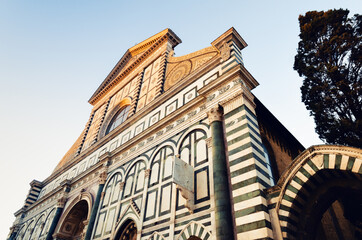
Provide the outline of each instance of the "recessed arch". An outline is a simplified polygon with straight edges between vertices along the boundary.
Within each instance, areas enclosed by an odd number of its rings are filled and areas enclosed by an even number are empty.
[[[212,235],[210,231],[208,231],[206,227],[203,225],[194,221],[192,221],[185,226],[185,227],[180,233],[176,239],[179,240],[200,240],[198,239],[205,240],[212,239]]]
[[[43,214],[41,214],[36,221],[36,222],[32,231],[31,235],[29,239],[31,240],[35,240],[39,239],[39,235],[40,236],[42,231],[44,227],[45,215]]]
[[[81,200],[75,204],[64,216],[64,218],[62,222],[59,226],[59,230],[57,232],[57,237],[65,239],[70,239],[75,240],[80,238],[84,235],[84,231],[86,223],[85,222],[88,218],[89,212],[90,214],[90,209],[87,201],[83,200]]]
[[[179,139],[177,143],[177,152],[178,152],[181,146],[182,142],[183,139],[191,132],[198,129],[205,131],[207,138],[210,137],[210,130],[206,125],[202,124],[197,124],[199,125],[193,126],[191,127],[182,134],[181,134]]]
[[[120,102],[116,103],[113,109],[109,109],[105,119],[102,125],[102,127],[99,133],[99,137],[102,137],[108,134],[110,125],[117,115],[121,113],[120,112],[128,107],[127,113],[124,115],[126,115],[119,125],[126,120],[129,113],[130,107],[132,103],[132,98],[128,96],[128,97],[123,98]],[[116,128],[118,125],[115,127]]]
[[[277,198],[275,209],[278,215],[283,237],[289,239],[313,239],[321,232],[317,228],[327,209],[330,209],[335,202],[342,204],[349,199],[362,199],[362,184],[361,180],[362,150],[350,147],[322,145],[309,148],[299,155],[282,175],[277,185],[281,189]],[[354,209],[362,208],[354,201]],[[362,222],[362,218],[357,220]],[[348,198],[345,196],[354,196]]]
[[[127,213],[126,213],[122,216],[121,217],[122,221],[119,222],[115,229],[114,234],[111,238],[113,240],[121,240],[123,235],[122,234],[127,231],[127,228],[133,225],[136,231],[138,232],[141,230],[140,227],[141,226],[140,221],[138,217],[133,211],[128,211],[127,209]]]
[[[165,240],[165,239],[162,235],[157,232],[156,232],[152,233],[152,235],[147,239],[150,240]]]

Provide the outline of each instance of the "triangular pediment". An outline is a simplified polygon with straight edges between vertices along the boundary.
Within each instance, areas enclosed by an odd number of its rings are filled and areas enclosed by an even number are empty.
[[[110,73],[98,88],[89,100],[89,102],[93,105],[107,92],[117,83],[123,78],[129,74],[143,61],[147,58],[150,53],[157,50],[162,44],[165,41],[169,42],[173,48],[182,41],[178,37],[172,30],[168,28],[141,42],[130,48],[129,48]]]

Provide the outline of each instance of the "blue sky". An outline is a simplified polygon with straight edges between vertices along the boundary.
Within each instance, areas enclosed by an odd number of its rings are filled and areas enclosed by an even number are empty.
[[[327,10],[333,8],[348,8],[353,13],[362,13],[362,3],[357,0],[333,1],[260,1],[81,1],[52,0],[42,1],[0,1],[0,151],[0,169],[4,170],[0,177],[2,195],[0,206],[0,238],[5,239],[14,220],[13,213],[22,207],[29,188],[29,184],[33,179],[44,180],[53,170],[59,161],[83,130],[90,113],[91,107],[87,101],[96,89],[127,49],[166,28],[171,28],[183,41],[174,51],[179,56],[210,46],[211,42],[232,26],[236,29],[249,45],[243,52],[245,66],[260,84],[253,92],[269,109],[301,142],[306,147],[321,143],[314,131],[314,123],[301,101],[300,88],[302,80],[292,68],[299,38],[298,15],[310,10]]]

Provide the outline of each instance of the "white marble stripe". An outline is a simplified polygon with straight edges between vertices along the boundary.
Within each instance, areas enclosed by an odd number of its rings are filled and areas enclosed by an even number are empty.
[[[352,172],[357,173],[358,173],[358,172],[361,166],[362,162],[362,160],[357,158],[356,157],[354,164],[352,168]]]
[[[257,239],[268,238],[268,237],[273,239],[273,233],[271,229],[264,227],[266,228],[262,228],[249,231],[237,234],[237,239],[240,240],[252,240]]]
[[[329,154],[329,164],[328,168],[331,169],[335,169],[335,161],[336,155],[332,154]]]
[[[270,219],[269,214],[263,211],[259,211],[259,212],[254,213],[244,216],[240,217],[235,219],[236,225],[238,226],[254,222],[262,220],[266,220],[270,222]]]
[[[255,206],[262,204],[266,206],[267,206],[267,204],[266,199],[260,196],[257,196],[257,197],[247,200],[239,202],[234,204],[234,208],[235,212],[240,210]]]
[[[346,170],[347,168],[349,157],[350,156],[343,155],[342,157],[340,169],[342,170]]]
[[[232,190],[232,194],[234,198],[241,195],[257,190],[262,189],[262,185],[259,183],[255,183],[248,185],[249,186],[242,187],[233,191]]]

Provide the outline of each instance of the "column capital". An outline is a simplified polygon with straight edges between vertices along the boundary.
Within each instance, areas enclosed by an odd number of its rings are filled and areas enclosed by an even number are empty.
[[[123,182],[121,182],[120,181],[119,186],[121,192],[124,188],[125,184],[124,180]]]
[[[63,196],[59,198],[57,202],[57,207],[60,208],[64,208],[65,206],[65,202],[66,204],[67,198],[64,196]]]
[[[146,169],[145,172],[145,178],[149,178],[151,173],[151,169]]]
[[[207,114],[209,121],[210,124],[215,121],[223,121],[224,116],[223,112],[224,114],[223,107],[219,105],[217,107],[211,108],[209,112],[207,112]]]
[[[101,184],[105,184],[107,177],[107,172],[108,171],[104,170],[99,174],[98,183]]]

